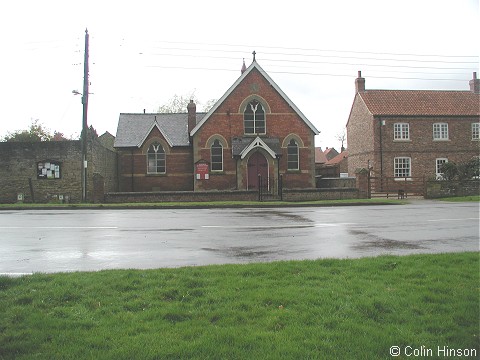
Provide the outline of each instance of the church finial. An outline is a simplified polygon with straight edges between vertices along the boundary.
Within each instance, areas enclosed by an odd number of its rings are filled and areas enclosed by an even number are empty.
[[[245,60],[243,57],[243,64],[241,70],[242,75],[246,70]]]
[[[257,61],[256,60],[255,55],[256,57],[256,51],[255,50],[252,52],[253,56],[253,62]]]

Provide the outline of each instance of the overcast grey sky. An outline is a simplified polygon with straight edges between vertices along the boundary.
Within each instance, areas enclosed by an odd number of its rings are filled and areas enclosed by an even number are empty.
[[[119,112],[153,112],[175,94],[184,95],[193,92],[201,102],[220,98],[239,76],[243,57],[248,67],[255,49],[257,61],[307,117],[322,132],[316,139],[317,146],[340,148],[336,135],[344,129],[354,97],[354,81],[359,69],[366,79],[366,89],[422,89],[467,90],[473,71],[479,71],[479,0],[407,0],[397,1],[375,0],[313,1],[301,0],[293,1],[219,1],[213,0],[168,2],[148,0],[104,2],[89,0],[80,1],[20,0],[3,4],[0,25],[2,83],[0,94],[3,115],[0,124],[0,137],[11,131],[27,128],[32,120],[37,119],[52,131],[56,130],[68,135],[78,135],[81,129],[82,109],[80,96],[73,96],[72,89],[82,90],[83,70],[84,30],[88,28],[90,35],[90,92],[88,121],[100,134],[107,131],[115,135]]]

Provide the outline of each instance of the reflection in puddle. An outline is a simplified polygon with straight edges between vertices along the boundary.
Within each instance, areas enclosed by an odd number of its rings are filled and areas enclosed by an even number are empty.
[[[273,251],[265,247],[230,247],[226,249],[210,248],[202,248],[200,249],[209,252],[220,253],[229,257],[242,258],[254,258],[258,257],[263,258],[274,255],[278,255],[279,251]]]
[[[348,230],[349,233],[356,236],[359,240],[363,240],[359,243],[351,246],[354,250],[380,249],[388,250],[401,249],[422,249],[426,248],[415,243],[406,241],[401,241],[388,239],[377,236],[364,231],[356,230]]]

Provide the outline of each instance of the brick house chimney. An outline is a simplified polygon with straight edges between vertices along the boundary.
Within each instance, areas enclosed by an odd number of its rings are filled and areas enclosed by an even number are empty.
[[[475,94],[480,94],[480,79],[477,79],[477,73],[475,72],[473,72],[473,79],[469,81],[470,91],[474,93]]]
[[[187,106],[188,116],[188,132],[190,135],[190,133],[196,125],[196,105],[193,100],[190,100],[190,102]]]
[[[365,92],[365,78],[362,78],[361,73],[361,71],[358,71],[358,76],[355,80],[355,83],[356,93]]]

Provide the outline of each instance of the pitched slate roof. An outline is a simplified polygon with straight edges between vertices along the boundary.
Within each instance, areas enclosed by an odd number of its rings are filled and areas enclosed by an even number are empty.
[[[367,90],[357,94],[363,101],[372,115],[399,116],[476,116],[480,115],[480,95],[469,91],[441,91],[419,90]]]
[[[147,114],[139,113],[121,113],[119,119],[114,147],[140,147],[143,143],[154,127],[157,127],[171,147],[180,146],[187,146],[190,144],[188,130],[188,113],[176,113],[172,114],[154,113]],[[197,113],[197,124],[205,115],[205,113]]]
[[[251,64],[227,91],[214,105],[201,121],[197,125],[191,132],[192,137],[224,101],[244,79],[253,69],[257,69],[272,86],[284,99],[308,126],[318,136],[319,132],[316,128],[287,96],[270,77],[260,66],[255,60]]]

